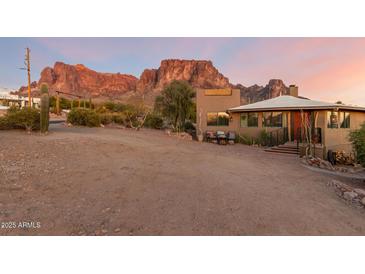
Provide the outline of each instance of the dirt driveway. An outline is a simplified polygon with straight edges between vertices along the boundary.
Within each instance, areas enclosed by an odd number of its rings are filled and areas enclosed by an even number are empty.
[[[16,228],[0,228],[0,235],[365,235],[365,211],[350,207],[340,200],[326,184],[331,178],[302,167],[295,156],[283,156],[266,153],[260,149],[241,145],[225,146],[181,140],[166,135],[162,132],[150,130],[139,131],[114,129],[65,128],[60,125],[54,125],[49,136],[29,135],[23,132],[0,131],[0,223],[7,225],[14,223]],[[19,228],[19,222],[27,223]]]

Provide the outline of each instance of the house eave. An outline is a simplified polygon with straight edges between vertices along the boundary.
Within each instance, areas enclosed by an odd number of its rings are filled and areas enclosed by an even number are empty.
[[[229,109],[226,111],[230,113],[251,112],[255,112],[276,111],[292,111],[311,110],[347,110],[365,112],[365,108],[358,107],[344,106],[324,106],[320,107],[316,106],[303,106],[299,107],[295,106],[296,107],[280,107],[262,108],[242,109]]]

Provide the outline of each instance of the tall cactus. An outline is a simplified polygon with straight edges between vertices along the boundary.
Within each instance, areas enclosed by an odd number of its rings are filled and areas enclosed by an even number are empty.
[[[48,87],[46,84],[42,84],[41,87],[41,102],[40,121],[40,125],[41,133],[46,133],[48,132],[49,124],[49,98]]]

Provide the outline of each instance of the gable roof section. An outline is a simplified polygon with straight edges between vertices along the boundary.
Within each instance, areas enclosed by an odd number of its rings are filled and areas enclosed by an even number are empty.
[[[312,100],[295,97],[293,96],[285,95],[270,99],[246,105],[241,106],[228,109],[228,112],[239,112],[262,111],[290,110],[326,110],[337,109],[344,110],[365,111],[364,107],[353,106],[341,104],[330,103]]]

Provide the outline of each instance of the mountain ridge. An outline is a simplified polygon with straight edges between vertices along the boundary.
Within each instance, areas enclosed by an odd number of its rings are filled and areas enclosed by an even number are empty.
[[[227,77],[220,73],[210,60],[196,60],[166,59],[161,61],[159,68],[144,69],[139,78],[129,74],[97,72],[81,64],[72,65],[61,62],[55,62],[54,67],[45,67],[42,71],[39,80],[32,82],[31,86],[33,95],[39,95],[40,84],[44,83],[48,84],[51,95],[55,95],[56,91],[60,91],[88,98],[103,100],[134,101],[142,97],[150,103],[153,103],[155,97],[160,94],[164,87],[174,80],[181,80],[186,81],[195,88],[236,88],[240,89],[241,97],[241,103],[246,104],[278,96],[281,94],[287,94],[289,89],[280,79],[271,79],[266,86],[253,85],[248,87],[239,84],[233,85]],[[24,95],[27,91],[27,87],[21,87],[17,92]]]

